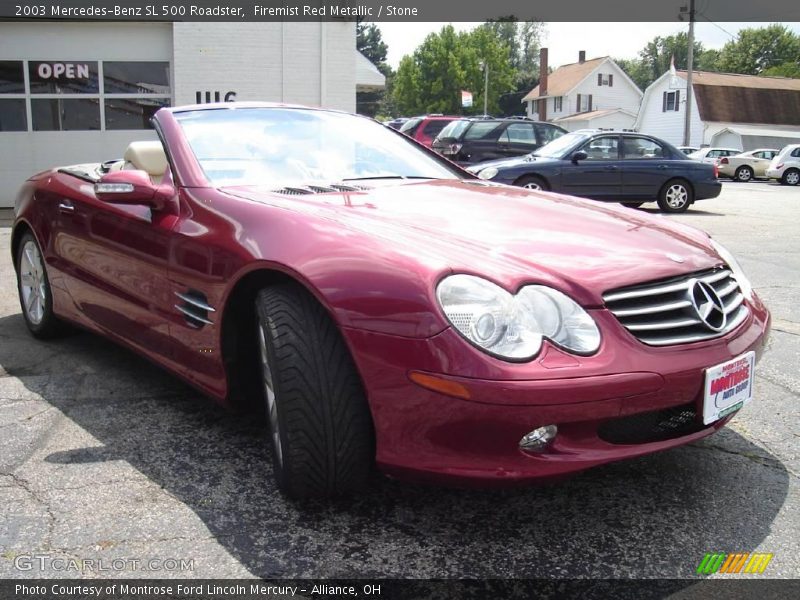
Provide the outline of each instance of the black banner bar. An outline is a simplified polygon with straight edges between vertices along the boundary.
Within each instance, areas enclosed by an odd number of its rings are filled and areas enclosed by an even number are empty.
[[[569,2],[556,2],[540,0],[463,0],[456,2],[428,0],[147,0],[4,0],[0,4],[0,19],[48,19],[150,21],[309,21],[332,20],[398,21],[473,22],[512,17],[521,21],[536,20],[548,22],[669,22],[687,18],[685,8],[689,0],[615,0],[608,2],[593,0],[573,0]],[[796,0],[771,0],[763,3],[750,0],[703,0],[697,4],[698,19],[719,22],[741,22],[800,21],[800,3]]]
[[[141,579],[58,579],[0,580],[0,598],[8,600],[243,600],[305,598],[345,599],[354,598],[379,598],[383,600],[489,600],[577,598],[584,600],[645,600],[667,598],[678,600],[701,598],[776,600],[800,597],[800,580],[732,578],[706,580],[662,579],[636,580],[390,580],[383,579],[313,580],[202,580],[180,579],[151,580]]]

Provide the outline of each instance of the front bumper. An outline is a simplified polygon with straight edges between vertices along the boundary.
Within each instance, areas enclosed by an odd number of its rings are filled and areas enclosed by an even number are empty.
[[[401,338],[353,329],[344,330],[365,383],[376,429],[376,461],[386,474],[414,480],[487,486],[506,485],[571,473],[612,461],[639,456],[695,441],[725,426],[730,416],[706,427],[697,421],[688,422],[671,437],[658,436],[635,443],[619,443],[607,431],[627,426],[625,418],[640,414],[647,423],[651,413],[668,415],[682,407],[702,415],[704,369],[751,350],[761,356],[769,330],[769,313],[758,299],[750,307],[750,314],[739,328],[715,340],[673,347],[649,348],[628,334],[606,310],[593,311],[605,338],[599,352],[593,357],[574,357],[548,345],[533,362],[521,365],[496,360],[474,349],[451,329],[425,340]],[[410,371],[421,371],[461,384],[471,392],[467,401],[417,386],[408,379]],[[536,427],[557,424],[559,433],[546,451],[536,453],[520,450],[519,440]]]

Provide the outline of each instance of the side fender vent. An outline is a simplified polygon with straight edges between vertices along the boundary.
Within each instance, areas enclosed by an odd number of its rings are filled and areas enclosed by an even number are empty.
[[[188,325],[196,328],[200,328],[206,325],[212,325],[213,321],[209,319],[210,313],[215,313],[215,309],[208,304],[207,297],[197,290],[189,290],[183,293],[175,292],[175,295],[183,302],[173,305],[184,317]]]

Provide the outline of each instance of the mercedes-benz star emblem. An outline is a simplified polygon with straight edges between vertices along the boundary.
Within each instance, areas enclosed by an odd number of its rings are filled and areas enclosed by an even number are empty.
[[[691,279],[688,283],[688,296],[697,315],[706,327],[716,332],[722,331],[725,327],[727,323],[727,318],[722,301],[713,287],[709,284],[703,281],[696,279]]]

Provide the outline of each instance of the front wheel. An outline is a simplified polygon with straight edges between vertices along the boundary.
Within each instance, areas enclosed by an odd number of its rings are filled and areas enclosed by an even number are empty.
[[[22,237],[18,246],[16,259],[18,291],[22,312],[26,325],[33,336],[43,339],[55,337],[64,331],[64,324],[53,314],[53,297],[41,250],[35,238],[30,232],[25,232]]]
[[[549,187],[543,179],[534,175],[528,175],[521,178],[514,182],[515,186],[521,187],[532,190],[548,191]]]
[[[788,169],[783,175],[782,179],[782,183],[786,185],[795,186],[800,182],[800,172],[796,169]]]
[[[693,192],[690,186],[684,180],[675,179],[667,182],[662,188],[659,194],[658,203],[659,208],[664,212],[671,213],[681,213],[687,211],[693,199]]]
[[[269,422],[275,477],[280,488],[288,496],[297,499],[340,495],[357,490],[366,482],[374,461],[374,433],[371,415],[356,367],[336,325],[315,298],[297,284],[283,284],[262,289],[256,300],[257,332],[265,406]]]

